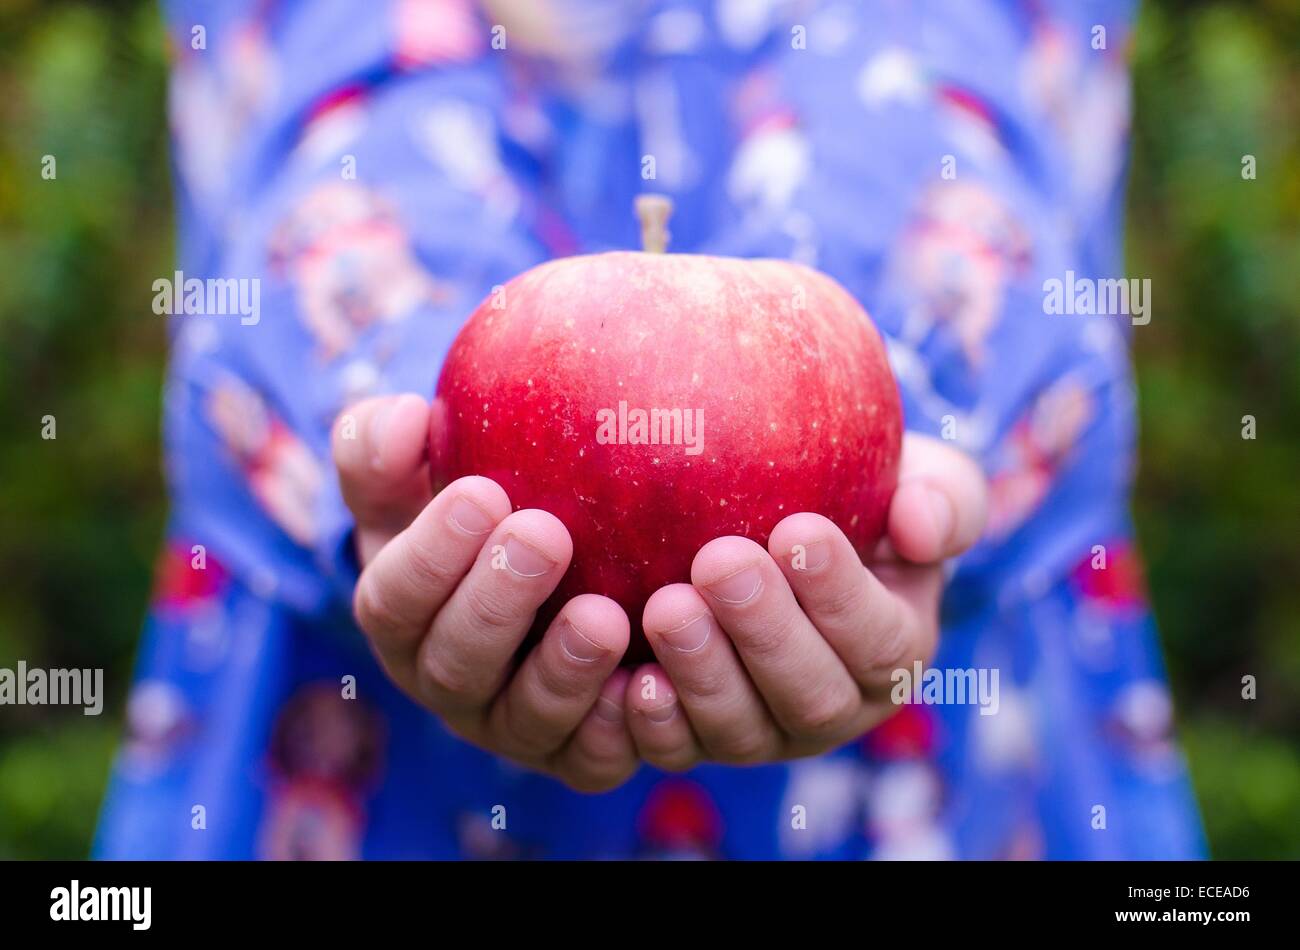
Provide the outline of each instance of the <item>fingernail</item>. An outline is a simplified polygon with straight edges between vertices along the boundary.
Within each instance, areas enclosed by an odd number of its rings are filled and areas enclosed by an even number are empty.
[[[607,680],[598,696],[595,706],[596,713],[599,718],[608,722],[617,723],[622,721],[625,715],[624,696],[626,688],[626,679],[615,676]]]
[[[677,704],[675,701],[663,706],[641,710],[643,715],[652,722],[659,723],[665,723],[669,721],[676,715],[677,709]]]
[[[556,566],[555,562],[530,545],[510,535],[505,539],[504,550],[506,564],[512,572],[521,577],[537,577],[546,574]]]
[[[602,719],[609,722],[619,722],[622,718],[622,706],[618,703],[602,695],[599,696],[595,705],[595,711],[597,716]]]
[[[494,526],[494,522],[484,510],[464,496],[460,496],[455,499],[451,507],[448,517],[453,526],[470,535],[482,535],[490,531]]]
[[[758,592],[761,585],[761,576],[757,566],[741,570],[707,586],[714,597],[725,603],[739,605],[751,600]]]
[[[563,622],[560,634],[560,643],[565,653],[574,660],[585,663],[591,663],[607,655],[607,650],[585,636],[566,618]]]
[[[796,570],[810,571],[818,569],[830,559],[830,544],[824,540],[819,540],[803,546],[802,559],[797,556],[791,561]]]
[[[379,407],[371,417],[367,430],[368,441],[371,454],[371,466],[378,471],[382,471],[383,467],[381,450],[383,443],[383,438],[396,404],[396,400],[389,400]]]
[[[677,651],[684,653],[694,653],[703,647],[708,640],[711,630],[711,625],[707,613],[691,620],[672,630],[666,631],[662,634],[662,638]]]
[[[951,537],[955,522],[955,512],[951,501],[946,494],[929,486],[925,486],[929,497],[929,505],[940,540],[941,544],[946,545]]]

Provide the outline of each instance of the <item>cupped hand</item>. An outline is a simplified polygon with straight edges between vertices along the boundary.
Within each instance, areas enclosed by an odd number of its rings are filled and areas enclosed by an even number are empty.
[[[335,423],[331,441],[344,499],[356,519],[355,543],[362,570],[354,595],[354,614],[388,676],[465,740],[530,768],[546,772],[581,790],[600,791],[620,785],[639,764],[626,724],[623,701],[629,674],[617,667],[629,643],[629,624],[625,612],[609,598],[585,594],[566,603],[543,637],[518,663],[515,658],[540,606],[554,590],[570,563],[573,542],[557,518],[540,510],[514,511],[505,491],[489,478],[459,478],[433,498],[426,459],[431,410],[423,397],[406,395],[368,399],[346,409]]]
[[[939,605],[944,583],[943,561],[969,548],[983,531],[988,491],[980,469],[967,456],[935,439],[908,434],[904,439],[898,487],[890,503],[887,537],[865,566],[844,534],[829,519],[807,512],[782,519],[770,535],[767,549],[742,537],[717,538],[700,549],[691,568],[691,582],[658,589],[643,610],[643,626],[658,662],[639,667],[626,684],[627,720],[640,757],[662,768],[679,771],[707,761],[748,765],[822,753],[857,737],[896,711],[889,701],[892,671],[930,660],[937,646]]]

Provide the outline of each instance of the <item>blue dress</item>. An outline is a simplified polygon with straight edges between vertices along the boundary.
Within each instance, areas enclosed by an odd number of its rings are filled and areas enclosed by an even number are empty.
[[[174,314],[164,418],[172,516],[95,852],[105,858],[727,857],[732,858],[1188,858],[1205,854],[1127,512],[1134,452],[1134,407],[1126,338],[1138,315],[1057,313],[1045,301],[1050,283],[1120,277],[1131,2],[667,0],[509,4],[459,0],[173,1],[167,10],[179,249],[177,281],[258,278],[220,312]],[[957,563],[945,598],[939,667],[1000,669],[998,713],[970,705],[911,705],[863,738],[820,758],[741,770],[713,765],[671,777],[647,767],[612,793],[584,796],[459,741],[387,683],[350,618],[350,522],[328,459],[329,424],[346,403],[371,393],[433,392],[441,360],[462,321],[494,285],[552,257],[638,246],[632,198],[645,190],[674,197],[674,251],[794,258],[832,275],[865,305],[885,335],[911,429],[951,439],[981,461],[992,485],[992,518],[982,541]],[[542,19],[521,18],[509,7],[548,10]]]

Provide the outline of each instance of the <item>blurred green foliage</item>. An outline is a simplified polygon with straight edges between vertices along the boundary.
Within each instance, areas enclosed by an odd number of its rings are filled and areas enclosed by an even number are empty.
[[[1221,858],[1300,857],[1300,483],[1300,167],[1300,4],[1288,3],[1145,3],[1134,49],[1135,110],[1127,243],[1130,275],[1152,278],[1155,301],[1152,322],[1134,332],[1141,428],[1136,518],[1188,753],[1214,855]],[[1257,678],[1258,699],[1242,699],[1242,677]],[[1240,437],[1245,415],[1256,418],[1255,440]],[[1243,157],[1254,156],[1256,179],[1243,179]]]
[[[105,715],[91,718],[68,708],[5,706],[0,721],[0,858],[85,856],[113,749],[120,734],[123,703],[164,516],[158,433],[166,328],[150,307],[152,281],[171,256],[171,218],[165,112],[165,64],[158,10],[149,3],[66,4],[9,2],[0,19],[0,400],[0,666],[12,667],[19,657],[36,666],[105,668]],[[41,440],[42,417],[55,417],[57,439]],[[41,178],[44,155],[55,156],[55,179]]]
[[[1215,856],[1300,858],[1300,421],[1300,25],[1300,8],[1291,0],[1197,3],[1163,0],[1144,4],[1134,47],[1135,127],[1129,206],[1129,274],[1153,279],[1154,320],[1134,334],[1140,395],[1142,465],[1136,502],[1138,523],[1189,756]],[[158,432],[165,339],[163,323],[150,310],[152,279],[170,270],[172,240],[165,116],[165,60],[158,12],[153,3],[9,0],[0,32],[0,562],[0,665],[103,667],[108,671],[106,711],[121,711],[164,515]],[[0,857],[83,857],[121,724],[120,716],[84,717],[76,710],[8,706],[0,723]],[[1258,677],[1258,700],[1241,699],[1242,676]],[[57,158],[57,179],[42,180],[40,162],[47,153]],[[39,438],[44,415],[57,418],[57,440]],[[1257,419],[1257,439],[1241,440],[1242,415]],[[1241,178],[1244,155],[1256,156],[1257,180]]]

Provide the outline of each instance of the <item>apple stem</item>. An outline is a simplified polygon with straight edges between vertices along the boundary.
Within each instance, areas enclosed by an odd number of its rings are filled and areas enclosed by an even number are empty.
[[[666,226],[673,209],[673,201],[665,195],[643,194],[636,197],[634,205],[641,227],[641,237],[643,250],[648,253],[662,253],[666,251],[670,236]]]

